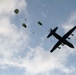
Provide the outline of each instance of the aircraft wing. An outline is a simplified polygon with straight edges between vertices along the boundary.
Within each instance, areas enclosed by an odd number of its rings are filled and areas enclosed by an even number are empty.
[[[47,37],[48,38],[52,35],[51,31]]]
[[[76,28],[76,26],[75,26],[63,36],[64,39],[68,38],[68,37]]]
[[[50,52],[52,53],[61,43],[59,40],[55,45]]]

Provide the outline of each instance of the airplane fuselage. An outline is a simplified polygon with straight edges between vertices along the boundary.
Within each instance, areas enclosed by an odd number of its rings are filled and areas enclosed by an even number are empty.
[[[69,42],[65,39],[57,34],[58,33],[53,33],[54,38],[55,37],[62,43],[69,46],[69,47],[74,48],[74,46]]]
[[[60,35],[56,33],[56,31],[58,28],[59,27],[55,27],[53,30],[51,29],[49,34],[48,34],[47,38],[51,37],[53,35],[56,39],[57,37],[58,41],[55,45],[51,50],[50,52],[52,53],[56,48],[59,48],[59,45],[66,45],[72,48],[74,48],[73,44],[66,40],[69,36],[69,35],[73,34],[72,33],[76,28],[76,26],[74,26],[74,27],[61,37]]]

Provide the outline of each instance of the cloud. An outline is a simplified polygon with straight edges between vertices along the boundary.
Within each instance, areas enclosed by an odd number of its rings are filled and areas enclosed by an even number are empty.
[[[65,22],[60,26],[64,29],[64,33],[68,32],[69,30],[75,26],[76,26],[76,12],[72,12],[72,13],[69,18],[68,18],[66,22]],[[72,37],[73,42],[75,42],[76,35],[74,30],[73,35],[74,33],[74,37]]]
[[[14,60],[17,59],[18,53],[22,52],[21,51],[22,49],[22,51],[26,48],[29,41],[28,33],[27,32],[23,32],[25,31],[21,28],[19,28],[14,24],[16,23],[12,22],[12,19],[14,15],[14,9],[18,7],[21,11],[26,8],[26,4],[25,0],[18,0],[20,1],[16,0],[9,0],[5,1],[7,0],[4,0],[0,1],[0,12],[1,10],[0,15],[0,65],[3,66],[7,65],[11,65],[11,66],[15,64],[16,65]]]
[[[67,73],[73,72],[76,70],[72,67],[68,67],[65,65],[67,60],[67,58],[69,54],[68,50],[69,52],[68,48],[64,49],[60,51],[59,50],[54,52],[52,55],[51,53],[47,51],[43,51],[45,50],[40,46],[39,46],[35,48],[30,48],[30,50],[27,54],[26,57],[22,58],[15,59],[17,60],[15,61],[16,60],[12,61],[13,60],[6,61],[6,59],[4,63],[10,66],[19,67],[20,68],[24,68],[25,69],[25,73],[28,75],[30,74],[31,75],[35,75],[41,73],[43,75],[43,74],[47,75],[48,72],[48,75],[50,75],[50,73],[52,73],[55,69],[56,71],[56,69],[60,71],[69,74]]]
[[[5,15],[9,15],[7,16],[12,15],[10,16],[14,15],[13,10],[17,8],[19,8],[21,11],[26,9],[27,4],[26,4],[25,0],[18,0],[20,1],[16,0],[9,0],[5,1],[7,0],[4,0],[0,1],[0,14],[1,16]]]
[[[54,71],[56,69],[57,69],[62,72],[69,73],[73,71],[70,67],[70,69],[66,66],[65,66],[67,59],[67,58],[69,54],[69,52],[67,55],[67,49],[65,50],[64,48],[63,51],[55,52],[52,54],[50,52],[46,51],[44,51],[44,49],[40,47],[36,47],[36,49],[31,49],[31,53],[30,51],[28,55],[27,62],[25,59],[24,63],[25,61],[25,65],[24,65],[28,73],[29,72],[33,74],[41,73],[45,73],[46,75],[46,73]]]
[[[61,26],[66,30],[67,30],[73,27],[74,26],[76,26],[76,12],[73,12],[67,20],[67,21],[62,24]]]
[[[18,7],[23,11],[24,9],[22,8],[26,8],[27,3],[23,0],[17,1],[19,0],[7,0],[7,2],[4,0],[2,0],[0,3],[0,9],[2,9],[0,13],[1,17],[0,18],[0,67],[1,69],[5,69],[9,67],[8,66],[12,67],[12,66],[14,67],[23,68],[27,74],[31,75],[35,75],[40,73],[44,74],[45,73],[47,75],[48,72],[48,75],[50,75],[50,73],[51,73],[56,69],[61,72],[67,74],[68,74],[75,71],[75,67],[71,67],[70,65],[69,68],[66,64],[68,60],[69,55],[74,53],[74,51],[70,49],[66,46],[65,45],[65,49],[63,46],[61,50],[57,49],[55,52],[51,53],[43,48],[42,45],[39,45],[35,47],[34,48],[30,47],[29,42],[30,44],[30,38],[28,33],[26,32],[21,28],[19,28],[13,23],[11,21],[14,15],[12,11],[13,10],[17,7]],[[73,25],[75,24],[73,23],[76,18],[75,17],[75,13],[73,17],[73,15],[64,23],[62,25],[63,28],[68,29],[68,25],[71,25],[69,26],[71,29],[72,24]],[[44,42],[44,38],[41,37],[41,38]],[[9,13],[12,12],[11,14]],[[25,55],[22,54],[24,53]],[[9,3],[9,7],[8,5]],[[8,12],[7,10],[8,8]]]

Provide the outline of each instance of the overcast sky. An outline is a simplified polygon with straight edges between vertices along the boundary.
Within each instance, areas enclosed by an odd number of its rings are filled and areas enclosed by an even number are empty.
[[[76,30],[73,32],[74,36],[68,36],[71,38],[70,40],[66,39],[73,44],[75,48],[73,49],[65,45],[63,46],[60,45],[61,49],[58,49],[58,48],[52,53],[50,53],[50,51],[54,45],[55,45],[58,40],[54,37],[47,38],[48,33],[49,34],[48,30],[51,28],[53,29],[56,27],[58,27],[57,33],[62,36],[73,27],[76,26],[76,0],[0,0],[0,75],[76,75]],[[19,9],[19,13],[17,14],[14,13],[14,11],[17,7]],[[23,22],[24,23],[27,24],[27,28],[22,27]],[[38,21],[41,21],[43,25],[41,26],[38,25]],[[34,31],[34,35],[33,33]]]

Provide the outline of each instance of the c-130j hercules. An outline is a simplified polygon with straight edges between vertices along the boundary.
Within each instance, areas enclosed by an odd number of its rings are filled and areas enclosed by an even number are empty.
[[[56,30],[59,28],[57,27],[53,29],[54,30],[50,29],[50,32],[48,36],[46,37],[48,38],[53,35],[54,37],[58,39],[58,41],[55,45],[51,50],[50,52],[52,53],[56,48],[59,48],[60,49],[59,45],[66,45],[70,47],[70,48],[74,48],[73,44],[66,40],[69,36],[70,35],[74,36],[73,35],[72,33],[76,28],[76,26],[75,26],[70,30],[62,37],[58,34],[57,35]]]

